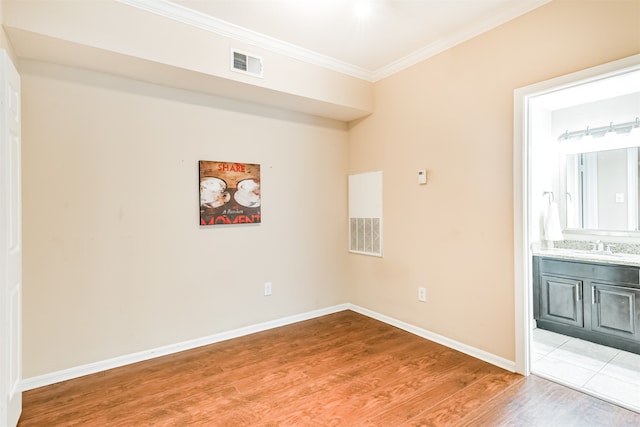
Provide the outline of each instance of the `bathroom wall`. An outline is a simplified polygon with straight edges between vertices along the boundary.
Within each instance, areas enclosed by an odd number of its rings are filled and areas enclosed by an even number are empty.
[[[552,131],[556,139],[562,135],[565,131],[572,131],[583,130],[588,126],[593,129],[599,127],[607,126],[611,123],[616,124],[635,121],[636,117],[640,117],[640,93],[635,93],[622,95],[560,109],[552,111]]]
[[[640,53],[640,4],[636,1],[555,1],[404,71],[376,83],[374,115],[350,124],[349,171],[355,173],[370,170],[382,170],[384,174],[384,207],[385,241],[384,258],[349,255],[351,297],[355,303],[510,360],[515,359],[513,211],[513,102],[515,89],[621,58]],[[428,185],[417,185],[417,170],[427,168]],[[418,286],[426,286],[427,302],[417,301]]]
[[[21,65],[23,92],[24,379],[32,377],[318,309],[346,302],[347,198],[347,129],[344,123],[154,85],[83,70],[25,61]],[[260,163],[262,183],[262,223],[258,225],[199,227],[198,160]],[[266,298],[263,294],[263,283],[271,280],[274,294]]]
[[[530,115],[531,123],[535,124],[531,132],[530,139],[531,148],[530,153],[531,174],[532,178],[530,183],[531,199],[531,210],[532,214],[530,236],[531,243],[537,245],[546,245],[550,244],[545,240],[545,221],[552,202],[561,203],[558,177],[559,163],[559,157],[557,141],[552,130],[552,112],[538,106],[531,106]]]

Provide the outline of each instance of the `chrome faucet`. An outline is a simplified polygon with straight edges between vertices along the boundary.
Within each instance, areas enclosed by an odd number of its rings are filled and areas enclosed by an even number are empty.
[[[600,253],[604,252],[604,244],[602,241],[598,240],[594,243],[595,242],[588,243],[591,245],[593,245],[592,251]]]

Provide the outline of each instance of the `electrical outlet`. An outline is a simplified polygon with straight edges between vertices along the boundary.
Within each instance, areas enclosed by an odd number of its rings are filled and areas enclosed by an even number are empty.
[[[265,296],[269,296],[272,295],[272,283],[270,282],[265,282],[264,285],[264,294]]]
[[[423,287],[419,287],[418,290],[418,300],[422,302],[426,302],[426,288]]]

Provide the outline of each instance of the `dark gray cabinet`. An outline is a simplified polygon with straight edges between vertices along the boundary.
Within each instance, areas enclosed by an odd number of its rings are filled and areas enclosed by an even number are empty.
[[[640,354],[640,269],[636,267],[563,260],[536,256],[533,260],[534,298],[534,316],[539,328],[545,329]]]

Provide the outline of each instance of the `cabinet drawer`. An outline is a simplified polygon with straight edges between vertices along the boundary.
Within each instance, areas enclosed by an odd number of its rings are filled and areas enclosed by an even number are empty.
[[[622,283],[635,287],[640,288],[640,275],[638,267],[576,262],[545,258],[540,258],[540,273],[544,274],[548,273],[552,274],[577,277],[616,283]]]

